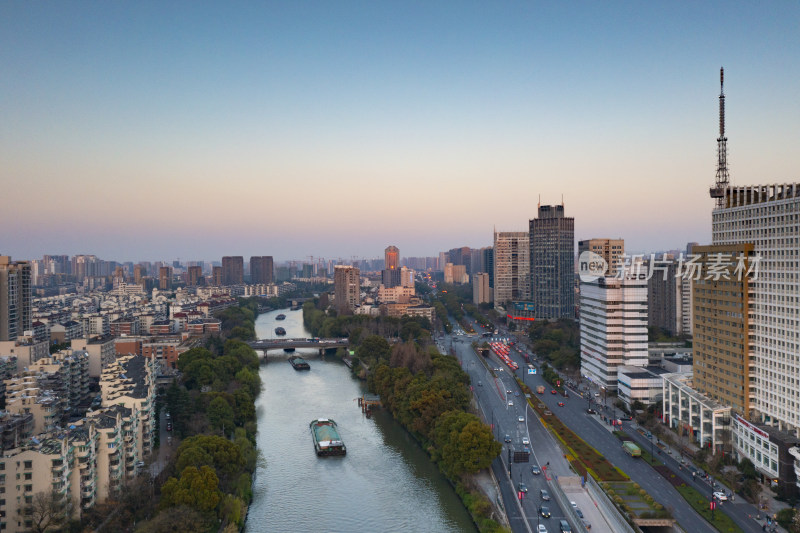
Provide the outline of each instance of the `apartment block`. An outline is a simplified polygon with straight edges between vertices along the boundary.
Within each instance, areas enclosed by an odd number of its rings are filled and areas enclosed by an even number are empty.
[[[520,300],[528,300],[530,296],[530,240],[528,232],[494,232],[494,307],[506,307],[510,302]]]
[[[490,287],[490,277],[488,273],[483,272],[479,272],[473,275],[473,302],[477,305],[483,303],[488,303],[492,301],[492,291]]]
[[[31,329],[32,319],[31,301],[32,297],[31,264],[26,261],[12,262],[10,256],[0,256],[0,341],[12,341],[23,335],[25,331]]]
[[[335,303],[337,310],[341,313],[352,312],[360,303],[360,271],[357,267],[342,265],[336,265],[334,268],[334,287]]]
[[[592,252],[602,257],[605,261],[608,267],[604,275],[612,277],[617,275],[622,265],[624,253],[624,239],[593,238],[585,240],[579,241],[578,246],[578,255],[588,251]]]

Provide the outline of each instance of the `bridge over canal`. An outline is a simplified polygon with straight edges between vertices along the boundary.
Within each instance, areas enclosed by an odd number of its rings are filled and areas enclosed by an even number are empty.
[[[264,339],[256,341],[251,341],[247,343],[253,349],[262,351],[266,354],[268,350],[299,348],[313,348],[319,350],[321,354],[328,350],[334,350],[340,347],[345,347],[349,346],[349,338],[322,338],[316,339],[298,338],[296,339]]]

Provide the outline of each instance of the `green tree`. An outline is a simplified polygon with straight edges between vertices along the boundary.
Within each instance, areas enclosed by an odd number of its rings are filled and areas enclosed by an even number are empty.
[[[223,436],[226,431],[232,431],[234,428],[234,411],[230,404],[222,397],[215,397],[210,403],[207,412],[208,419],[211,426],[223,432]]]
[[[178,505],[161,511],[152,519],[139,525],[136,529],[136,533],[173,533],[189,531],[195,532],[208,531],[213,524],[211,518],[200,513],[191,507],[184,505]]]
[[[216,508],[222,498],[222,493],[219,488],[219,480],[214,470],[208,466],[199,467],[189,466],[182,470],[179,480],[171,476],[161,488],[161,507],[168,507],[185,505],[203,513],[211,512]]]
[[[501,445],[494,438],[489,428],[474,415],[458,411],[451,411],[443,414],[437,422],[433,433],[436,450],[434,457],[439,463],[444,473],[453,478],[468,473],[477,473],[480,469],[488,467],[501,451]]]
[[[212,435],[200,435],[186,438],[178,448],[176,455],[176,470],[180,472],[188,466],[194,466],[198,468],[205,465],[212,467],[220,478],[223,490],[227,491],[232,481],[242,470],[245,466],[245,459],[241,453],[241,449],[234,443],[223,437]]]

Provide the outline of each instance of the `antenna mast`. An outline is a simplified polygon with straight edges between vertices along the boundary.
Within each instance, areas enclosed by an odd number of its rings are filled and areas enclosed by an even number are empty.
[[[720,208],[724,207],[724,194],[725,190],[729,184],[729,178],[727,160],[727,138],[725,135],[725,97],[723,88],[724,84],[724,69],[720,68],[720,83],[721,89],[719,99],[719,136],[717,140],[718,144],[718,161],[715,185],[709,190],[711,198],[716,199],[716,207]]]

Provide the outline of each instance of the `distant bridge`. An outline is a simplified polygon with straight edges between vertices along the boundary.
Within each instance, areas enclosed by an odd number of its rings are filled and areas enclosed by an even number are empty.
[[[264,339],[256,341],[250,341],[247,345],[256,350],[260,350],[265,352],[269,350],[289,348],[312,348],[320,350],[321,353],[326,350],[349,346],[349,338],[321,338],[319,339]]]

